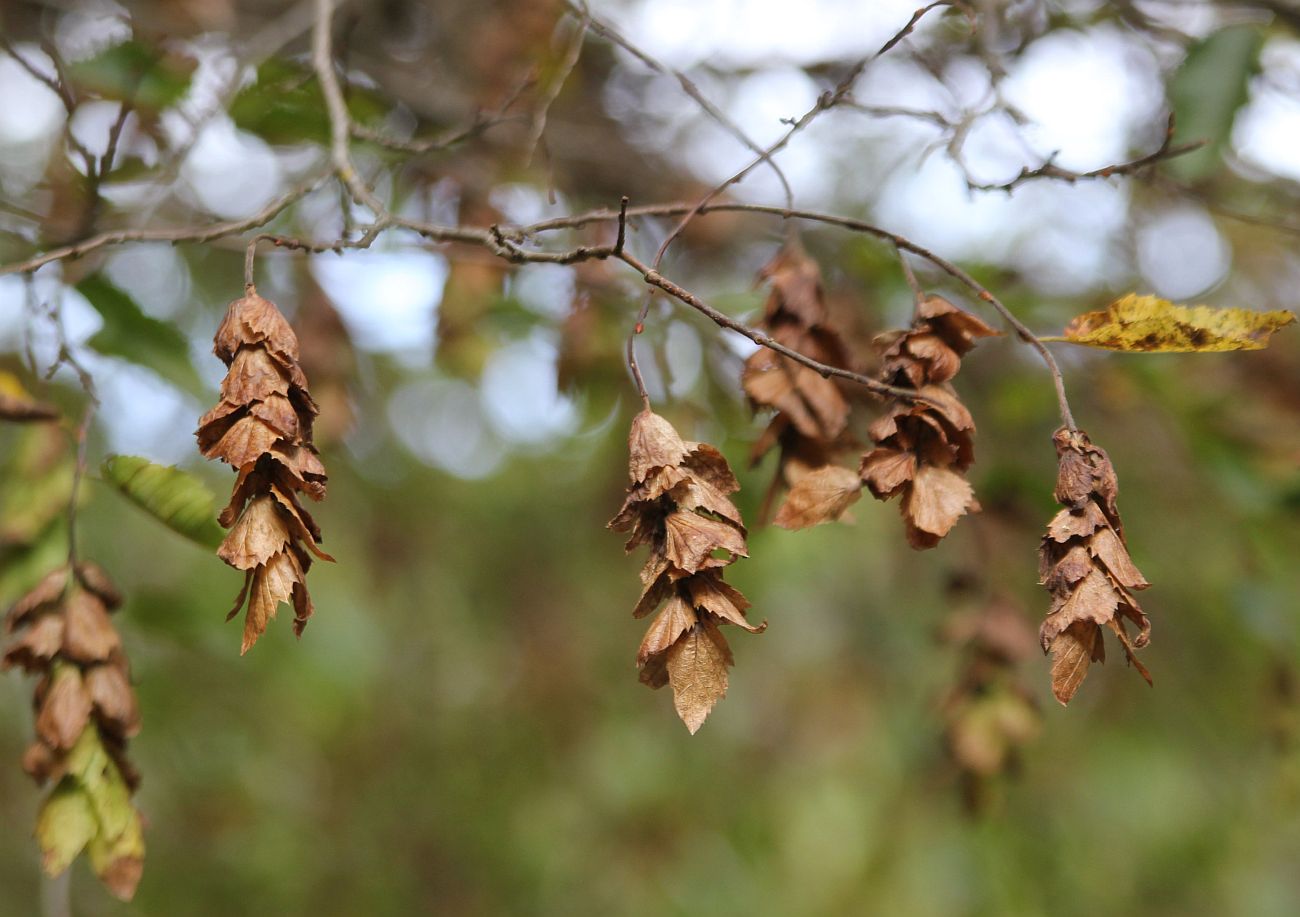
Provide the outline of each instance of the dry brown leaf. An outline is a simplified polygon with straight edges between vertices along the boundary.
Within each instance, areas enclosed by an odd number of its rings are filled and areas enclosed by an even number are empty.
[[[48,668],[50,661],[62,646],[64,634],[64,619],[60,614],[45,614],[34,619],[17,640],[9,645],[0,660],[0,671],[17,665],[28,673],[43,671]]]
[[[743,533],[727,522],[711,519],[691,511],[679,510],[668,515],[664,520],[665,553],[670,562],[679,569],[692,573],[704,568],[714,551],[722,550],[735,557],[748,555]]]
[[[260,347],[244,347],[237,352],[221,385],[221,400],[233,404],[247,404],[265,399],[273,394],[287,396],[290,388],[289,380],[276,362]]]
[[[971,486],[962,475],[948,469],[927,465],[918,468],[910,488],[904,495],[901,509],[908,524],[908,536],[914,547],[930,546],[946,535],[960,517],[972,509],[975,503]]]
[[[66,657],[80,663],[102,662],[108,659],[113,652],[120,649],[121,643],[104,604],[95,594],[79,589],[74,589],[64,603],[64,640],[62,652]]]
[[[96,716],[119,736],[126,738],[135,736],[141,727],[137,700],[124,668],[117,664],[95,665],[85,674],[85,684]]]
[[[67,584],[68,572],[67,567],[59,567],[49,572],[26,594],[12,606],[6,616],[6,632],[11,633],[30,616],[45,610],[60,602]]]
[[[271,394],[265,400],[253,402],[249,406],[249,414],[262,420],[278,432],[283,439],[294,441],[300,436],[300,424],[297,410],[286,395]]]
[[[1096,530],[1089,542],[1089,550],[1105,567],[1112,577],[1126,588],[1140,590],[1147,588],[1150,584],[1133,563],[1126,547],[1113,529],[1106,525]]]
[[[299,347],[296,335],[274,304],[250,291],[246,296],[231,303],[215,337],[213,352],[229,366],[242,345],[263,344],[269,352],[295,362],[299,359]]]
[[[1001,334],[975,316],[959,308],[941,296],[930,295],[917,306],[917,317],[943,338],[946,343],[961,355],[969,351],[979,338],[997,336]]]
[[[681,467],[727,496],[739,490],[740,486],[725,458],[719,450],[707,443],[687,442],[688,454]]]
[[[643,482],[655,468],[676,466],[680,464],[689,452],[686,445],[669,422],[648,409],[638,414],[633,421],[629,435],[629,473],[633,482]]]
[[[906,485],[910,483],[916,472],[917,466],[916,456],[913,452],[881,447],[863,456],[859,476],[876,498],[887,499],[897,494]]]
[[[750,604],[744,595],[724,581],[719,571],[709,571],[692,576],[683,581],[689,593],[691,603],[697,608],[708,612],[718,618],[720,623],[736,624],[751,633],[760,633],[766,629],[766,622],[756,625],[749,623],[744,613]]]
[[[812,471],[804,476],[792,487],[774,521],[775,526],[795,530],[839,519],[849,507],[861,497],[862,478],[850,469],[835,465],[828,465]]]
[[[681,595],[674,595],[658,614],[647,631],[638,650],[637,659],[637,667],[644,667],[651,657],[665,652],[688,630],[696,625],[697,617],[693,608]]]
[[[1092,661],[1100,661],[1100,632],[1096,624],[1088,622],[1078,622],[1057,636],[1051,646],[1052,663],[1051,668],[1052,693],[1062,705],[1068,704],[1085,677]]]
[[[272,556],[265,566],[257,567],[252,574],[251,589],[249,593],[241,655],[245,654],[257,641],[275,615],[279,605],[292,603],[294,588],[301,580],[302,573],[291,551],[285,551]]]
[[[50,683],[40,704],[36,722],[36,731],[42,742],[54,750],[65,752],[71,749],[89,723],[92,709],[91,701],[78,668],[70,665],[56,666],[49,678]]]
[[[685,479],[671,489],[672,499],[680,508],[694,510],[704,510],[730,522],[735,525],[743,536],[745,532],[740,512],[729,498],[711,484],[692,476]]]
[[[250,416],[245,416],[235,421],[215,443],[201,450],[204,457],[218,459],[239,468],[253,464],[264,454],[269,453],[272,447],[281,437],[278,431],[260,419]]]
[[[277,507],[277,502],[271,495],[265,494],[255,498],[248,503],[217,551],[218,556],[231,566],[241,570],[249,570],[267,563],[273,555],[281,552],[289,542],[290,535],[287,522]]]
[[[731,664],[730,652],[723,637],[715,625],[706,620],[697,624],[668,650],[666,664],[668,679],[673,691],[675,709],[692,735],[696,733],[718,701],[726,695],[728,684],[727,666]]]
[[[779,319],[782,313],[786,313],[805,327],[811,327],[824,323],[826,315],[820,268],[796,240],[787,244],[760,270],[760,277],[771,282],[772,291],[765,306],[765,315],[768,320]]]
[[[123,597],[106,572],[100,565],[91,561],[79,561],[76,566],[76,578],[82,586],[97,596],[104,604],[107,609],[111,611],[121,606]]]

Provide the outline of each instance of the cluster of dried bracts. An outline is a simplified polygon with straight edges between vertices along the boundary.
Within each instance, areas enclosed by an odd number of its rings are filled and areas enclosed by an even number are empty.
[[[747,599],[723,580],[723,568],[747,554],[746,531],[739,512],[728,496],[740,488],[722,453],[707,444],[684,441],[666,420],[647,409],[635,417],[629,436],[629,472],[631,484],[623,507],[609,524],[613,530],[631,534],[625,548],[630,552],[642,544],[651,550],[641,575],[644,590],[632,614],[639,619],[660,609],[641,643],[637,658],[641,681],[654,689],[671,684],[676,711],[692,733],[697,731],[715,704],[725,695],[733,657],[719,625],[735,624],[751,632],[760,632],[766,625],[752,626],[746,619]]]
[[[776,474],[765,498],[760,521],[767,519],[771,503],[783,489],[791,489],[774,521],[777,526],[796,529],[837,518],[860,496],[860,483],[854,471],[834,463],[854,442],[847,429],[852,405],[836,383],[812,369],[764,347],[747,358],[742,375],[742,386],[754,410],[773,409],[774,415],[751,450],[751,464],[756,464],[775,447],[779,452]],[[771,290],[765,305],[762,326],[776,342],[827,365],[851,369],[848,352],[828,313],[819,267],[796,242],[786,245],[763,269],[760,276],[770,282]],[[843,494],[828,501],[826,494]]]
[[[995,597],[976,609],[952,614],[941,633],[942,641],[959,649],[963,658],[957,682],[942,703],[947,751],[960,771],[964,801],[969,809],[978,810],[984,805],[994,777],[1015,771],[1021,749],[1038,734],[1042,716],[1028,686],[1021,680],[1018,668],[1036,649],[1036,639],[1020,608],[1005,598]]]
[[[902,495],[900,507],[909,543],[917,550],[936,546],[961,516],[979,507],[964,473],[974,461],[973,436],[975,425],[969,412],[961,402],[950,382],[960,368],[961,358],[981,338],[999,333],[939,296],[929,296],[918,302],[911,329],[880,336],[876,343],[882,357],[881,380],[892,385],[914,389],[921,398],[913,401],[894,399],[868,430],[877,447],[863,456],[860,470],[863,482],[877,499],[886,500]]]
[[[51,572],[9,610],[4,626],[9,639],[0,668],[19,667],[40,678],[35,692],[36,740],[25,753],[22,766],[41,786],[51,782],[55,786],[42,805],[35,832],[43,850],[43,866],[52,876],[63,872],[84,849],[88,853],[92,867],[112,893],[126,901],[132,897],[142,872],[144,851],[141,817],[130,801],[140,778],[126,757],[126,741],[139,732],[140,718],[135,693],[130,683],[128,663],[110,616],[122,599],[99,566],[80,562],[74,570],[64,566]]]
[[[1059,462],[1055,499],[1065,507],[1052,520],[1040,547],[1040,579],[1052,594],[1052,605],[1040,629],[1041,645],[1052,656],[1051,677],[1053,693],[1062,704],[1068,703],[1080,685],[1093,661],[1104,661],[1103,625],[1114,632],[1132,665],[1150,683],[1150,675],[1133,652],[1149,641],[1150,624],[1133,593],[1150,586],[1129,556],[1116,503],[1118,488],[1116,474],[1105,451],[1091,443],[1083,431],[1061,428],[1054,436]],[[1126,629],[1126,620],[1138,629],[1131,639]]]
[[[301,493],[319,501],[325,494],[326,472],[312,443],[312,422],[318,412],[299,364],[299,341],[277,308],[250,288],[244,297],[231,303],[215,337],[214,352],[229,368],[221,387],[221,402],[201,419],[197,436],[202,455],[229,463],[238,473],[230,502],[218,517],[221,524],[231,530],[217,553],[224,561],[245,573],[245,583],[229,616],[233,618],[248,602],[241,652],[246,652],[259,639],[281,603],[292,604],[295,612],[294,631],[300,635],[313,609],[304,580],[312,555],[330,560],[318,547],[321,532],[298,498]]]

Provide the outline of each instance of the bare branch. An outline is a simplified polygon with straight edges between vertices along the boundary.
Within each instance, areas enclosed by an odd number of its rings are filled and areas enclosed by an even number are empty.
[[[1019,185],[1038,179],[1056,179],[1072,184],[1078,181],[1134,175],[1156,164],[1194,151],[1204,146],[1208,142],[1202,139],[1174,146],[1172,142],[1175,126],[1174,117],[1171,112],[1163,140],[1159,148],[1141,157],[1127,162],[1114,164],[1086,172],[1077,172],[1056,166],[1053,161],[1056,153],[1040,166],[1033,169],[1026,167],[1012,180],[1001,183],[976,183],[967,178],[967,185],[972,190],[1010,192]]]
[[[514,121],[527,121],[526,115],[510,115],[509,111],[518,101],[522,94],[536,82],[535,74],[527,73],[498,107],[490,113],[476,112],[469,124],[440,137],[424,140],[406,140],[390,136],[360,124],[352,123],[349,128],[355,138],[376,144],[397,151],[417,155],[444,150],[480,136],[493,127]]]
[[[709,191],[692,210],[688,211],[663,241],[652,262],[655,268],[659,266],[667,250],[705,206],[732,185],[741,181],[762,162],[769,160],[821,114],[839,105],[848,98],[853,85],[868,65],[895,46],[913,30],[916,24],[926,13],[940,6],[954,6],[964,10],[971,22],[972,31],[976,27],[973,15],[961,0],[937,0],[915,12],[909,22],[874,54],[861,58],[836,85],[833,90],[823,93],[812,107],[799,118],[791,123],[786,133],[766,150],[754,161]]]
[[[295,187],[245,219],[185,227],[120,229],[105,232],[74,243],[51,250],[23,261],[0,266],[0,275],[34,271],[46,264],[65,259],[76,259],[103,247],[130,242],[155,241],[176,243],[189,242],[206,242],[244,232],[264,225],[320,184],[328,174],[318,174]]]
[[[764,332],[751,328],[710,306],[694,295],[624,250],[618,257],[639,273],[647,283],[662,290],[683,303],[692,307],[720,326],[736,332],[756,343],[816,371],[825,378],[836,377],[857,383],[876,393],[912,401],[925,400],[913,390],[891,386],[869,377],[819,362],[778,342]]]
[[[786,176],[769,152],[754,141],[733,121],[705,96],[695,83],[681,71],[671,68],[631,42],[606,22],[589,16],[584,4],[566,0],[566,6],[575,14],[587,17],[591,30],[622,48],[655,72],[674,77],[687,95],[713,120],[772,169],[781,185],[788,206],[793,206],[793,192]]]

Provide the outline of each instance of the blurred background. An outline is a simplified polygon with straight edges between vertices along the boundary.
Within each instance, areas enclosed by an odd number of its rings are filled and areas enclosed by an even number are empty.
[[[750,555],[727,572],[769,631],[735,637],[730,693],[694,738],[635,674],[640,557],[605,527],[626,487],[626,428],[638,404],[620,352],[645,286],[620,264],[506,266],[484,252],[388,231],[366,252],[260,255],[257,287],[293,320],[321,415],[316,436],[331,477],[329,499],[313,509],[337,562],[311,570],[317,614],[299,643],[283,619],[242,659],[237,624],[222,625],[240,576],[121,498],[92,473],[78,519],[81,553],[108,568],[128,598],[118,616],[145,722],[132,745],[148,827],[146,873],[132,905],[111,900],[81,861],[72,868],[76,915],[538,914],[1293,915],[1300,909],[1300,341],[1292,329],[1261,353],[1127,356],[1056,348],[1080,425],[1114,458],[1132,557],[1150,580],[1152,690],[1113,653],[1065,710],[1050,697],[1046,660],[1035,651],[999,669],[996,689],[1029,702],[1014,728],[961,725],[974,649],[965,622],[994,605],[1033,630],[1047,607],[1034,552],[1054,506],[1056,404],[1048,377],[1026,348],[1004,337],[980,344],[955,383],[979,424],[973,482],[983,507],[931,552],[908,549],[896,505],[863,500],[855,521],[796,533],[753,526]],[[1024,1],[952,10],[936,9],[779,155],[799,206],[872,220],[962,264],[1043,335],[1129,291],[1225,306],[1295,308],[1300,275],[1300,8],[1285,0]],[[658,70],[590,30],[570,71],[578,18],[551,0],[388,0],[340,5],[334,35],[353,117],[380,138],[353,143],[359,168],[396,211],[449,224],[523,223],[590,208],[695,199],[753,157],[681,90],[675,69],[764,146],[912,17],[913,0],[593,1],[591,13],[657,59]],[[327,122],[307,56],[312,4],[231,0],[6,2],[0,13],[0,266],[116,226],[194,226],[254,214],[324,162]],[[115,452],[183,465],[223,495],[233,476],[197,456],[192,431],[225,370],[209,350],[226,303],[241,294],[244,235],[202,244],[133,243],[0,278],[0,366],[77,418],[85,397],[67,366],[42,383],[58,352],[55,312],[102,398],[90,439],[91,468]],[[717,444],[741,477],[740,507],[753,522],[774,466],[746,461],[762,423],[744,405],[738,374],[751,345],[688,311],[655,301],[640,347],[652,401],[687,437]],[[0,598],[7,604],[64,555],[72,456],[45,427],[0,427]],[[782,242],[779,218],[720,213],[699,218],[665,258],[664,273],[742,321],[759,322],[766,291],[755,276]],[[912,299],[891,249],[863,236],[807,225],[802,241],[822,267],[830,308],[869,369],[871,336],[909,322]],[[29,680],[0,676],[0,915],[39,913],[39,852],[30,835],[40,795],[18,764],[32,731]],[[1130,178],[1002,184],[1046,163],[1084,173],[1159,149],[1173,110],[1177,141],[1206,139],[1203,148]],[[274,231],[327,242],[364,220],[327,183],[274,219]],[[79,146],[100,157],[128,98],[113,168],[91,187]],[[759,168],[727,196],[780,205],[776,178]],[[648,260],[673,221],[638,219],[628,244]],[[922,283],[992,322],[979,303],[918,263]],[[606,239],[596,230],[545,237],[555,249]],[[470,136],[417,154],[391,147],[460,134]]]

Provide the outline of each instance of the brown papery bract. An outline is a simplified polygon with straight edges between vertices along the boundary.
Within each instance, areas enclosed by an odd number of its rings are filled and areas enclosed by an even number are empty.
[[[756,634],[766,627],[752,625],[746,620],[747,599],[723,580],[723,568],[747,554],[746,531],[739,511],[729,498],[740,487],[722,455],[710,445],[683,440],[667,420],[647,409],[634,418],[629,436],[629,485],[627,499],[608,527],[629,534],[628,552],[645,543],[651,550],[641,574],[643,591],[632,614],[639,619],[659,610],[641,642],[636,659],[642,682],[655,689],[671,684],[676,711],[693,735],[728,689],[728,669],[735,661],[719,625],[734,624]]]
[[[883,358],[880,380],[896,386],[912,388],[923,398],[909,403],[893,398],[868,430],[877,447],[863,456],[860,467],[861,480],[877,499],[886,500],[901,496],[900,507],[909,544],[918,550],[934,547],[946,536],[960,517],[979,508],[964,473],[974,461],[973,436],[976,424],[949,382],[960,368],[961,358],[980,338],[998,334],[984,323],[938,296],[931,296],[918,303],[911,329],[880,335],[875,343]]]
[[[772,449],[779,449],[777,470],[760,513],[760,521],[766,521],[771,505],[782,490],[791,491],[774,522],[785,528],[801,528],[838,519],[857,496],[840,495],[828,500],[826,493],[827,476],[804,483],[805,478],[820,469],[833,467],[838,457],[854,444],[847,427],[853,405],[836,382],[767,348],[761,348],[747,359],[742,374],[743,388],[754,410],[772,409],[775,413],[751,450],[751,463],[756,464]],[[852,369],[846,346],[829,316],[819,267],[797,241],[790,241],[763,267],[759,277],[769,282],[771,290],[765,305],[762,327],[781,344],[828,365]],[[860,494],[861,484],[852,489]]]
[[[217,553],[226,563],[245,572],[245,584],[229,617],[236,616],[248,600],[241,654],[255,645],[282,602],[295,608],[294,632],[300,635],[313,609],[304,578],[313,558],[333,559],[318,548],[321,531],[296,496],[303,493],[317,501],[325,496],[326,475],[312,442],[312,427],[318,411],[298,361],[300,343],[277,307],[251,290],[230,305],[214,339],[214,352],[228,366],[219,404],[201,418],[196,435],[203,455],[230,463],[238,473],[230,502],[218,519],[230,531]]]
[[[1039,631],[1042,648],[1052,656],[1052,691],[1063,705],[1073,697],[1094,661],[1105,661],[1102,626],[1115,633],[1129,661],[1149,684],[1152,677],[1133,651],[1147,645],[1151,626],[1133,593],[1150,586],[1129,556],[1117,507],[1118,487],[1115,471],[1105,451],[1092,444],[1084,431],[1061,429],[1053,436],[1059,458],[1056,498],[1064,507],[1052,520],[1040,546],[1040,580],[1050,591],[1053,601]],[[1130,638],[1126,625],[1135,625],[1137,633]]]

